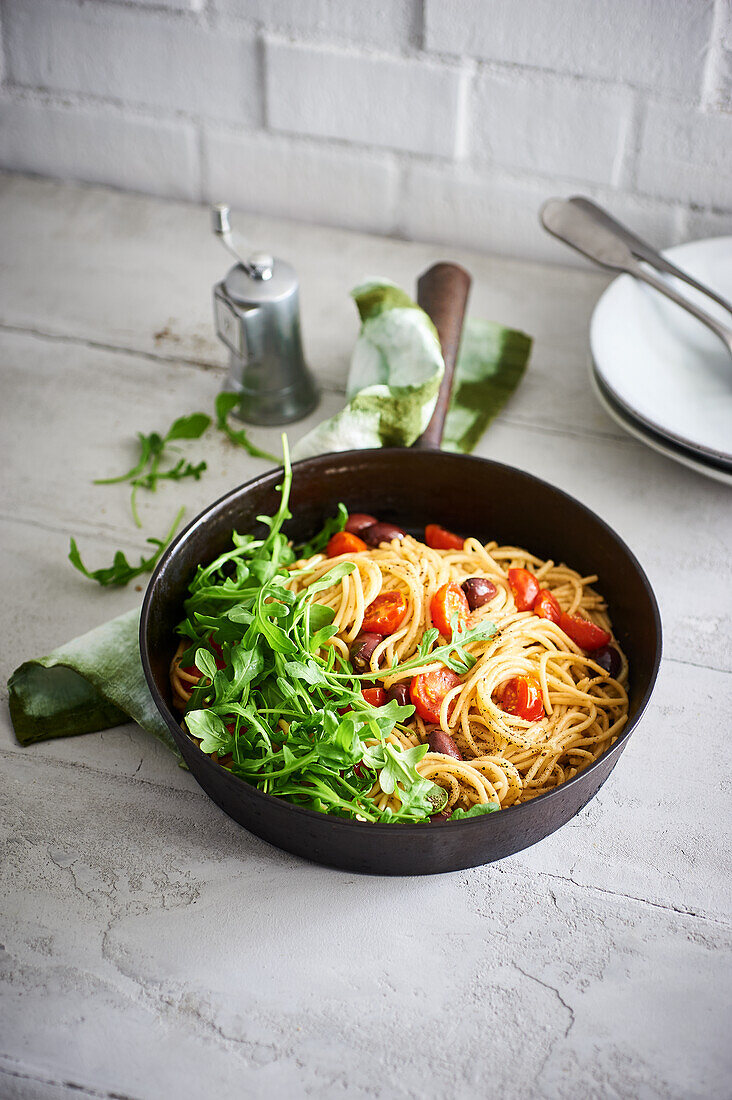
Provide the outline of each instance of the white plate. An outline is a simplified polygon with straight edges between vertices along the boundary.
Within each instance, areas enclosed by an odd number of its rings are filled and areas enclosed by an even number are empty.
[[[613,281],[598,302],[591,321],[590,340],[597,375],[613,399],[634,418],[662,436],[705,457],[732,463],[732,359],[716,336],[693,317],[649,287],[624,274]],[[732,236],[687,243],[665,251],[664,256],[725,297],[732,300]],[[683,294],[729,325],[732,321],[723,309],[680,281],[672,280]]]
[[[591,379],[595,395],[610,417],[624,430],[659,453],[703,475],[732,487],[732,473],[713,465],[707,464],[703,459],[696,457],[690,452],[677,447],[669,441],[659,436],[650,434],[641,423],[622,410],[604,390],[602,382],[597,376],[594,368],[591,368]]]

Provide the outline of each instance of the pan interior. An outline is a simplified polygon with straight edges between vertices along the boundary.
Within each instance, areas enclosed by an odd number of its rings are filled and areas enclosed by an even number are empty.
[[[294,466],[290,509],[294,513],[285,530],[296,543],[310,538],[342,501],[350,511],[367,512],[396,523],[420,537],[427,522],[436,522],[461,534],[523,547],[543,558],[563,562],[585,574],[599,574],[598,589],[604,594],[618,639],[630,662],[630,724],[645,702],[655,676],[660,655],[660,623],[653,593],[638,563],[620,538],[589,510],[559,490],[522,471],[485,460],[437,452],[382,450],[328,455],[298,463]],[[176,646],[175,627],[181,621],[187,588],[198,564],[206,564],[230,546],[232,531],[256,531],[258,516],[273,514],[279,503],[280,469],[242,486],[212,505],[183,532],[161,560],[146,595],[147,629],[144,646],[152,677],[172,719],[168,667]]]

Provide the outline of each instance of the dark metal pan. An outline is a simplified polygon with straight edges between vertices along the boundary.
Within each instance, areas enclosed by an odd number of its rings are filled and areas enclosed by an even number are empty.
[[[230,492],[201,513],[166,550],[149,582],[142,609],[140,640],[143,668],[154,700],[195,778],[212,799],[234,820],[272,844],[316,862],[353,871],[394,875],[432,874],[480,865],[522,850],[549,835],[575,815],[596,793],[619,759],[650,698],[661,658],[661,623],[655,596],[638,561],[617,534],[594,513],[560,490],[526,472],[492,461],[433,450],[439,443],[449,393],[448,386],[427,430],[414,448],[341,452],[294,464],[289,533],[296,542],[306,541],[342,500],[350,510],[375,514],[419,535],[427,522],[437,522],[457,532],[525,547],[541,557],[565,562],[583,573],[597,573],[612,616],[615,632],[630,662],[630,720],[612,748],[573,779],[527,803],[488,816],[429,825],[383,825],[354,822],[314,812],[257,791],[203,754],[181,729],[172,707],[168,671],[177,642],[174,631],[182,616],[187,588],[198,564],[210,562],[230,545],[232,530],[256,530],[256,516],[277,511],[282,470],[271,471]],[[437,323],[449,374],[453,370],[470,279],[463,270],[443,263],[421,277],[419,300]]]

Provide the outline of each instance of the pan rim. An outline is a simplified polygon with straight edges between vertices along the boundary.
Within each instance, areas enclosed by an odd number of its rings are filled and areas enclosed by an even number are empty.
[[[384,823],[362,822],[318,812],[261,791],[213,761],[184,733],[157,687],[152,671],[147,642],[151,606],[158,583],[180,545],[216,511],[241,493],[275,477],[285,468],[278,466],[226,492],[201,511],[172,541],[161,556],[148,582],[140,613],[139,646],[144,675],[155,706],[176,740],[182,740],[203,760],[218,767],[263,806],[274,805],[294,811],[311,821],[348,829],[369,829],[370,835],[431,836],[435,827],[491,828],[493,813],[456,821],[433,822],[425,832],[425,823]],[[516,814],[528,811],[537,805],[548,806],[550,798],[558,799],[579,781],[583,781],[603,762],[620,754],[646,710],[656,685],[663,649],[662,621],[656,597],[645,571],[629,546],[598,514],[564,490],[527,471],[493,459],[442,451],[409,451],[405,448],[391,447],[324,453],[292,463],[293,474],[305,464],[322,462],[342,456],[351,458],[379,455],[390,457],[422,454],[432,457],[437,454],[460,461],[502,469],[525,478],[558,495],[587,515],[616,545],[636,571],[649,600],[656,642],[648,683],[633,717],[625,726],[615,743],[588,766],[558,786],[520,805],[506,808]]]

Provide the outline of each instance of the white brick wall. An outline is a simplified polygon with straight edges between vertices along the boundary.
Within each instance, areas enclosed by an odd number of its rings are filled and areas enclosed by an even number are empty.
[[[0,0],[0,167],[95,182],[200,201],[227,200],[248,210],[524,256],[573,262],[573,255],[542,233],[537,224],[538,206],[551,194],[589,193],[661,246],[693,235],[732,233],[732,0],[22,0],[20,0]]]
[[[366,145],[380,146],[428,156],[455,157],[461,153],[460,135],[466,73],[456,66],[438,65],[423,59],[404,60],[387,56],[365,56],[341,50],[270,40],[266,43],[266,83],[267,121],[272,129]]]

